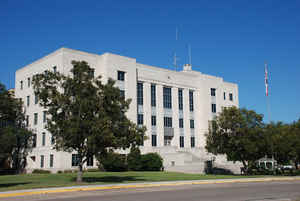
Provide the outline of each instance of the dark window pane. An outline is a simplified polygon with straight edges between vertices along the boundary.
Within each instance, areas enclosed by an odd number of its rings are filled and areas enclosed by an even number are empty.
[[[171,88],[169,87],[164,87],[163,90],[163,107],[166,108],[172,108],[172,95]]]
[[[194,111],[194,102],[193,99],[194,101],[193,96],[193,91],[189,91],[189,105],[190,111]]]
[[[179,110],[183,110],[183,90],[182,89],[178,89],[178,105],[179,103],[178,107],[179,105]]]
[[[215,88],[211,88],[211,96],[216,96],[216,89]]]
[[[151,106],[154,107],[156,106],[156,85],[152,84],[151,87]]]
[[[137,84],[137,104],[139,105],[143,105],[143,83],[139,82]]]
[[[124,81],[125,79],[125,72],[121,71],[118,71],[118,80],[120,81]]]

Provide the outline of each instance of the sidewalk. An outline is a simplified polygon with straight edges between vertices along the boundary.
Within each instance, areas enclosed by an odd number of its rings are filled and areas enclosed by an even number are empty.
[[[32,195],[44,194],[55,193],[72,192],[79,191],[85,191],[106,190],[117,189],[140,188],[147,188],[151,187],[170,186],[191,185],[210,184],[233,183],[259,182],[282,181],[300,181],[300,176],[293,177],[276,177],[256,178],[252,178],[230,179],[204,180],[174,181],[160,182],[138,183],[122,184],[100,185],[96,185],[76,186],[68,187],[48,188],[34,189],[22,190],[12,191],[0,192],[0,198],[21,196]]]

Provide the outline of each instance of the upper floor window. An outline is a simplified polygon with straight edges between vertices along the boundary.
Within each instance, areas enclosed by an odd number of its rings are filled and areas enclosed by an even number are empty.
[[[30,87],[30,83],[31,85],[30,80],[32,79],[28,78],[27,80],[28,84],[27,82],[28,86],[29,87]]]
[[[30,103],[30,96],[27,96],[27,107],[29,107]]]
[[[121,71],[116,72],[119,74],[117,74],[118,76],[118,80],[120,81],[124,81],[125,79],[125,72]]]
[[[190,121],[190,128],[194,129],[192,128],[194,128],[194,120],[192,118]]]
[[[138,114],[137,121],[138,126],[139,125],[143,125],[143,114]]]
[[[125,91],[124,90],[120,90],[120,95],[124,100],[125,98]]]
[[[180,118],[179,121],[179,128],[183,128],[184,127],[184,123],[183,118]]]
[[[216,89],[215,88],[211,88],[211,96],[216,96]]]
[[[172,127],[172,118],[170,117],[164,117],[164,127]]]
[[[211,107],[212,113],[216,113],[216,104],[212,104]]]
[[[178,105],[179,103],[178,107],[179,105],[179,110],[183,110],[183,90],[182,89],[178,89]]]
[[[46,133],[44,131],[42,134],[42,146],[45,146],[46,142]]]
[[[169,87],[163,87],[163,107],[166,108],[172,108],[172,95],[171,88]]]
[[[38,97],[35,93],[35,100],[34,101],[36,105],[38,102]]]
[[[143,83],[139,82],[137,84],[137,104],[139,105],[143,105]]]
[[[194,106],[193,95],[193,91],[189,91],[189,105],[190,111],[194,111]]]
[[[43,111],[43,123],[46,123],[47,119],[47,115],[46,117],[47,113],[46,111]]]
[[[34,113],[34,125],[37,125],[38,121],[38,113]]]
[[[233,94],[231,93],[229,93],[229,97],[230,101],[233,101]]]
[[[20,81],[20,89],[23,90],[23,81]]]
[[[157,85],[153,84],[151,86],[151,106],[154,107],[156,106],[156,86]]]
[[[151,118],[151,124],[152,126],[156,126],[156,116],[152,115]]]
[[[32,137],[32,147],[36,147],[37,140],[37,136],[35,133]]]
[[[57,66],[53,66],[53,72],[56,73],[57,71]]]

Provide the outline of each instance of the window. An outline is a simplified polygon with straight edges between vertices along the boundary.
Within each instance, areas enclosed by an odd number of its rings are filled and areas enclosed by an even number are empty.
[[[138,125],[143,125],[143,114],[138,114],[138,118],[137,121]]]
[[[26,115],[26,125],[28,128],[29,124],[29,115]]]
[[[156,126],[156,116],[151,116],[151,124],[152,126]]]
[[[34,125],[37,125],[38,121],[38,113],[34,113]]]
[[[195,137],[193,135],[191,138],[191,147],[195,147]]]
[[[163,87],[163,107],[166,108],[172,108],[172,97],[171,88],[169,87]]]
[[[45,146],[46,142],[46,133],[44,131],[42,134],[42,146]]]
[[[211,96],[216,96],[216,89],[215,88],[211,88]]]
[[[192,118],[190,121],[190,128],[194,129],[194,120]]]
[[[155,147],[157,146],[157,135],[152,135],[152,146]]]
[[[36,147],[37,140],[37,136],[35,133],[32,137],[32,147]]]
[[[125,98],[125,91],[124,90],[120,90],[120,95],[124,100]]]
[[[87,166],[93,166],[94,164],[94,160],[93,162],[94,157],[93,156],[89,156],[87,159]]]
[[[23,90],[23,81],[20,81],[20,89]]]
[[[43,168],[44,166],[44,155],[41,155],[40,158],[40,167]]]
[[[120,81],[124,81],[125,79],[125,72],[121,71],[116,72],[119,74],[117,74],[118,76],[118,80]]]
[[[56,73],[57,71],[57,66],[53,66],[53,72]]]
[[[79,164],[79,158],[78,154],[72,154],[72,166],[78,166]]]
[[[94,69],[90,69],[88,73],[88,74],[90,78],[94,78]]]
[[[139,105],[143,105],[143,83],[139,82],[137,84],[137,104]]]
[[[225,101],[226,99],[226,93],[224,91],[223,95]]]
[[[233,94],[231,93],[229,93],[229,97],[230,101],[233,101]]]
[[[47,115],[46,117],[47,114],[47,111],[43,111],[43,123],[46,123],[47,119]]]
[[[178,89],[178,105],[179,103],[178,107],[179,105],[179,110],[183,110],[183,90],[182,89]]]
[[[213,104],[211,105],[212,113],[216,113],[216,104]]]
[[[29,88],[30,86],[30,78],[27,79],[28,85]]]
[[[194,107],[193,98],[193,91],[189,91],[189,105],[190,111],[194,111]]]
[[[30,96],[27,96],[27,107],[31,106],[30,105]]]
[[[55,139],[52,135],[51,137],[51,145],[54,145],[55,143]]]
[[[180,142],[180,147],[183,148],[184,146],[184,136],[180,136],[180,140],[179,138]]]
[[[35,93],[35,100],[34,101],[36,105],[38,102],[38,97]]]
[[[172,118],[170,117],[164,117],[164,127],[172,127]]]
[[[183,128],[184,127],[183,118],[180,118],[179,121],[179,128]]]
[[[151,106],[154,107],[156,106],[156,85],[152,84],[151,87]]]
[[[52,154],[50,154],[50,163],[49,161],[50,167],[53,167],[54,161],[54,155]]]

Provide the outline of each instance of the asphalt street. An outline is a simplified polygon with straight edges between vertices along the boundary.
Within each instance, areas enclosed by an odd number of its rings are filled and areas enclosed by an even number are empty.
[[[172,186],[166,187],[157,187],[133,189],[106,190],[64,193],[47,194],[1,199],[0,200],[12,201],[16,200],[37,201],[47,200],[48,201],[201,201],[199,200],[208,201],[283,201],[288,201],[300,198],[300,181],[278,181],[276,182],[262,182],[240,183],[207,184],[195,185]]]

